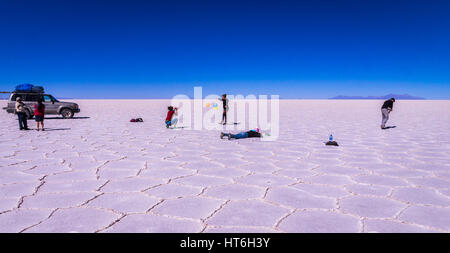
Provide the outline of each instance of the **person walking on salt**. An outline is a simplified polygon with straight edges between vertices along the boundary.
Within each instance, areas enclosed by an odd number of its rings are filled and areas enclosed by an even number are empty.
[[[391,98],[391,99],[385,101],[382,106],[381,110],[382,114],[382,118],[381,129],[387,129],[386,124],[389,118],[389,115],[390,113],[393,109],[393,103],[395,102],[395,98]]]

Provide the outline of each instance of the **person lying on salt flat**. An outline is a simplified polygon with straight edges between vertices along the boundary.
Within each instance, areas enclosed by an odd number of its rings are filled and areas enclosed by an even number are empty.
[[[261,135],[259,128],[256,128],[256,129],[236,134],[226,133],[221,132],[220,138],[223,139],[224,136],[227,136],[229,140],[234,139],[252,138],[255,137],[260,138],[262,137],[262,133]]]

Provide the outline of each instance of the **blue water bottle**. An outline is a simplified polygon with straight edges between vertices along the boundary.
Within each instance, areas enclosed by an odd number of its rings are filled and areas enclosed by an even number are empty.
[[[330,134],[329,139],[330,142],[333,141],[333,136],[334,135]]]

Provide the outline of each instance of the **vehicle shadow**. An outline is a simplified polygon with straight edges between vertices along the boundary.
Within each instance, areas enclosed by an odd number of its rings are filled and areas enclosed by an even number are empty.
[[[91,117],[75,117],[71,118],[55,117],[46,117],[43,119],[61,119],[59,120],[64,119],[70,119],[68,120],[73,119],[88,119]]]
[[[65,130],[69,130],[72,128],[45,128],[45,132],[50,131],[58,131]]]

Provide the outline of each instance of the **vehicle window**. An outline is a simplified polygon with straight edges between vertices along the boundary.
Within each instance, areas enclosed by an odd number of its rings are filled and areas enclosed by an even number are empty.
[[[52,102],[52,100],[50,96],[48,95],[44,95],[43,98],[44,102]]]
[[[17,97],[21,97],[23,100],[23,95],[21,94],[13,94],[12,98],[11,96],[11,101],[16,101]]]
[[[51,95],[50,96],[52,100],[52,101],[59,102],[58,100]]]
[[[37,102],[39,98],[39,95],[35,94],[37,95],[33,94],[26,94],[25,99],[25,101],[30,102]]]

